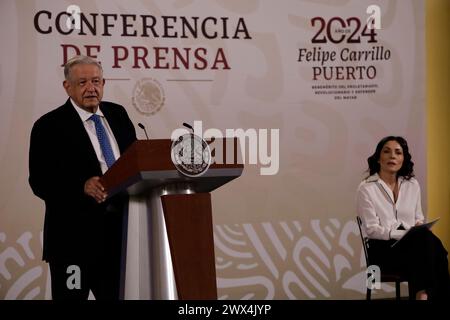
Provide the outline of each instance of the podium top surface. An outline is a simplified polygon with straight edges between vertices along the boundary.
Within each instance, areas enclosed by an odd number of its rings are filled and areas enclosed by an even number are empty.
[[[191,177],[184,175],[177,170],[171,159],[171,147],[172,141],[169,139],[154,139],[152,140],[141,140],[135,141],[104,175],[101,180],[102,183],[108,191],[109,196],[125,190],[131,195],[135,195],[144,194],[150,190],[158,187],[173,186],[178,186],[181,188],[188,188],[193,192],[209,192],[238,177],[242,174],[243,168],[243,164],[237,164],[237,141],[234,139],[234,154],[233,152],[234,163],[228,164],[212,163],[206,172],[199,176]],[[223,139],[221,142],[223,149],[230,142],[230,139]],[[223,159],[226,159],[226,149],[223,152]]]

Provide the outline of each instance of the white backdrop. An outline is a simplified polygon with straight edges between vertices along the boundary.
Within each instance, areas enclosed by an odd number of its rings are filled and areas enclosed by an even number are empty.
[[[261,164],[246,164],[243,176],[212,193],[219,297],[225,299],[335,299],[362,298],[365,288],[362,250],[355,220],[354,193],[366,170],[366,160],[382,137],[393,134],[405,136],[410,144],[417,176],[422,185],[424,210],[426,205],[425,148],[424,5],[422,1],[379,1],[381,29],[362,32],[369,14],[365,10],[374,2],[369,0],[315,1],[188,1],[19,1],[3,0],[0,4],[1,38],[0,91],[1,105],[0,114],[0,298],[17,299],[29,298],[42,299],[49,297],[47,266],[40,261],[44,205],[32,193],[27,183],[29,135],[33,123],[38,117],[64,103],[66,96],[62,86],[65,45],[69,56],[74,55],[73,45],[86,54],[85,46],[93,46],[91,51],[102,63],[106,80],[104,99],[124,105],[135,124],[143,122],[152,138],[166,138],[184,122],[202,121],[203,129],[279,129],[279,172],[274,175],[260,175]],[[65,12],[70,4],[77,4],[86,18],[80,31],[67,29]],[[346,61],[349,50],[361,57],[356,61]],[[193,26],[197,21],[197,36],[189,31],[183,21]],[[320,62],[326,53],[330,58],[334,54],[334,61]],[[137,127],[138,137],[145,138],[143,132]],[[56,185],[63,187],[63,175]],[[323,72],[314,79],[314,70]],[[92,32],[86,24],[95,25]]]

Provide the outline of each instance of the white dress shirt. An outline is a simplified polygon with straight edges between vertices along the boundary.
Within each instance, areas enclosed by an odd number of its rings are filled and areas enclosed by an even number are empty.
[[[421,196],[420,187],[418,181],[414,178],[407,180],[402,177],[398,178],[399,190],[397,201],[395,203],[393,192],[379,176],[378,174],[374,174],[360,183],[357,192],[357,213],[361,218],[363,222],[363,228],[368,238],[385,240],[392,239],[399,239],[406,231],[396,229],[401,225],[407,230],[413,226],[418,222],[423,222],[424,218],[421,205]]]
[[[101,167],[102,173],[106,172],[108,168],[100,146],[97,136],[95,127],[95,123],[89,119],[93,114],[77,106],[74,101],[70,99],[72,104],[79,115],[82,121],[90,139],[95,151],[96,155]],[[117,160],[120,155],[120,151],[117,142],[107,121],[100,108],[98,108],[95,114],[99,115],[111,145],[115,159]]]

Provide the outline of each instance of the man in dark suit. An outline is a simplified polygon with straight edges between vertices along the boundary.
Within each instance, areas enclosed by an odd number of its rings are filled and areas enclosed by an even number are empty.
[[[29,182],[33,192],[45,202],[44,244],[43,258],[50,266],[53,299],[87,299],[90,289],[97,299],[118,299],[119,295],[122,218],[126,197],[120,195],[109,198],[107,192],[99,180],[101,176],[112,164],[136,139],[135,129],[124,108],[116,104],[102,101],[104,83],[102,66],[94,59],[84,56],[76,56],[68,61],[64,68],[65,80],[63,85],[69,97],[65,104],[46,114],[35,122],[31,134],[29,161]]]

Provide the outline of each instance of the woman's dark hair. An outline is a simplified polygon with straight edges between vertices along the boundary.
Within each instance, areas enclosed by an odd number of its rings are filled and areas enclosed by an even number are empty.
[[[411,160],[411,153],[410,155],[407,141],[403,137],[397,136],[387,136],[379,142],[373,155],[370,156],[367,160],[369,167],[368,172],[369,170],[369,176],[379,172],[380,168],[379,162],[381,151],[384,145],[389,141],[396,141],[402,147],[403,151],[404,159],[403,164],[401,168],[397,173],[397,177],[401,176],[408,180],[415,176],[414,175],[413,168],[414,164]]]

